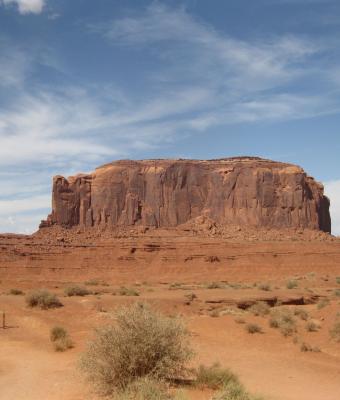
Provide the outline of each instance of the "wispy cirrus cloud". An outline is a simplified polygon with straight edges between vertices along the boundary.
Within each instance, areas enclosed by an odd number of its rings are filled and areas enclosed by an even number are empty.
[[[45,0],[0,0],[0,4],[7,6],[12,5],[18,6],[17,7],[20,14],[39,14],[42,12],[45,5]]]

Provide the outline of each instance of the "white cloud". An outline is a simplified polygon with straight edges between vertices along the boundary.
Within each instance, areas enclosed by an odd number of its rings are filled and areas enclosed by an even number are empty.
[[[42,12],[45,5],[45,0],[1,0],[2,4],[6,5],[15,4],[18,8],[20,14],[27,14],[31,13],[35,14],[39,14]]]
[[[331,202],[331,206],[330,211],[331,209],[332,229],[332,234],[340,236],[340,180],[336,180],[334,181],[330,181],[325,183],[325,194],[329,197]]]

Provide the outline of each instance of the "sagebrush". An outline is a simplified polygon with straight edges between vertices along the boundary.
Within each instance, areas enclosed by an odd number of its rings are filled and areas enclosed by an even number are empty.
[[[116,323],[101,328],[96,331],[95,338],[89,343],[88,347],[81,360],[81,368],[88,378],[99,391],[109,394],[118,389],[122,389],[138,378],[149,377],[153,379],[171,380],[183,376],[187,371],[186,365],[193,355],[189,342],[189,333],[181,319],[167,317],[151,309],[147,304],[138,303],[131,306],[119,309],[115,314]]]

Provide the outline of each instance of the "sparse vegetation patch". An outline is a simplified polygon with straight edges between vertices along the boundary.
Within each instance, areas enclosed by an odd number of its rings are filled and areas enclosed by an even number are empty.
[[[37,290],[30,292],[26,297],[26,302],[29,307],[39,307],[43,309],[57,308],[62,306],[62,304],[58,297],[54,294],[50,292],[47,290]]]
[[[66,287],[64,290],[65,295],[70,297],[73,296],[85,296],[91,294],[91,291],[84,287],[76,285],[73,285]]]
[[[81,359],[81,367],[88,378],[99,391],[110,395],[118,389],[123,389],[136,379],[147,377],[166,380],[181,377],[187,370],[186,365],[193,355],[189,343],[189,333],[180,319],[167,317],[150,309],[149,305],[137,303],[129,307],[123,307],[115,313],[116,323],[97,330],[94,340],[89,343],[87,350]]]

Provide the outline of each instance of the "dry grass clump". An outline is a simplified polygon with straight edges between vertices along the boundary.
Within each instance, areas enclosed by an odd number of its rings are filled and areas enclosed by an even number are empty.
[[[12,295],[24,295],[24,292],[22,290],[14,288],[13,288],[9,290],[9,294]]]
[[[266,291],[270,291],[271,289],[271,285],[268,283],[260,282],[262,283],[257,284],[257,288],[260,290]]]
[[[187,371],[186,365],[193,355],[189,342],[189,334],[182,321],[176,318],[170,318],[151,310],[148,305],[138,303],[128,307],[124,307],[116,312],[116,324],[97,329],[95,339],[91,342],[81,360],[81,368],[88,378],[101,393],[112,394],[117,390],[124,389],[137,379],[147,377],[158,380],[168,380],[180,377]]]
[[[296,331],[296,322],[292,312],[288,309],[287,308],[284,308],[280,309],[276,309],[272,310],[271,315],[269,322],[269,325],[273,328],[279,329],[279,330],[283,335],[284,336],[289,336],[293,335]]]
[[[319,352],[321,351],[318,347],[314,346],[314,347],[304,342],[303,342],[300,347],[301,352]]]
[[[138,296],[140,295],[139,291],[133,288],[121,287],[118,291],[118,295],[123,296]]]
[[[91,291],[84,287],[76,285],[73,285],[66,287],[64,290],[65,295],[70,297],[73,296],[86,296],[92,293],[91,292]]]
[[[249,313],[250,312],[256,316],[264,316],[270,313],[270,307],[266,302],[262,301],[259,301],[257,302],[248,308]]]
[[[137,380],[128,385],[125,390],[118,392],[114,397],[115,400],[187,400],[187,397],[182,393],[170,393],[169,389],[165,383],[161,382],[145,377]]]
[[[196,386],[202,389],[207,388],[215,390],[220,389],[232,383],[239,383],[238,377],[232,372],[228,369],[221,367],[219,363],[214,363],[213,365],[209,366],[200,365],[196,372],[195,386]]]
[[[296,308],[294,311],[294,315],[299,317],[300,319],[305,321],[309,319],[309,313],[301,308]]]
[[[66,350],[74,347],[73,343],[67,332],[65,328],[58,326],[56,326],[51,329],[50,334],[50,339],[51,341],[54,345],[55,351],[60,352],[62,352]]]
[[[206,285],[207,290],[208,289],[221,289],[225,288],[225,284],[218,282],[211,282]]]
[[[236,317],[235,320],[236,323],[241,324],[245,324],[246,322],[244,318],[240,317]]]
[[[330,303],[329,299],[325,298],[324,298],[320,300],[319,301],[317,304],[317,308],[320,309],[324,308],[325,307]]]
[[[332,338],[338,342],[340,342],[340,322],[336,322],[330,330],[330,334]]]
[[[26,297],[26,302],[29,307],[39,307],[43,309],[57,308],[62,306],[61,302],[56,295],[52,293],[47,290],[37,290],[30,292]]]
[[[251,334],[260,333],[262,333],[262,328],[258,325],[254,323],[248,323],[245,327],[246,331]]]
[[[248,393],[242,384],[238,382],[234,382],[230,384],[223,388],[212,397],[212,400],[263,400],[263,398],[258,396],[254,396],[254,395]]]
[[[287,281],[286,286],[287,289],[293,289],[298,287],[298,282],[294,279],[290,279],[292,280]]]
[[[305,327],[308,332],[317,332],[320,328],[320,327],[319,323],[318,323],[314,321],[311,321],[307,322]]]

